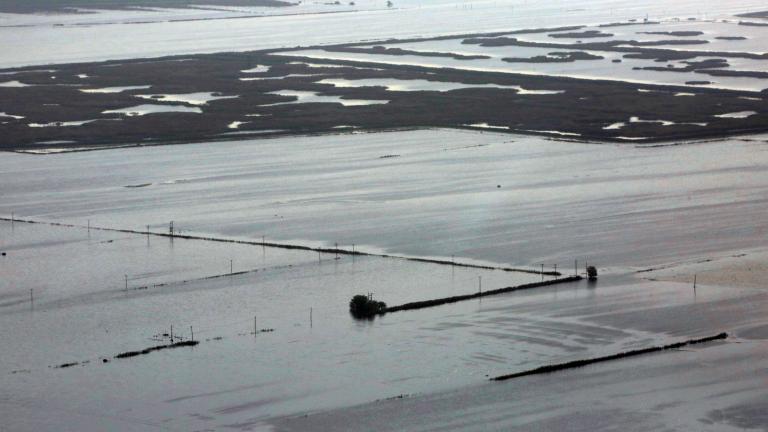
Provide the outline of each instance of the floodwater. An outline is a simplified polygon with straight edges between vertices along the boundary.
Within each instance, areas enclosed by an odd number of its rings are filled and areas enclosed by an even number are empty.
[[[764,359],[768,298],[763,290],[638,280],[626,274],[635,269],[764,246],[768,200],[768,136],[755,136],[658,146],[579,143],[492,132],[493,125],[479,119],[472,126],[486,131],[419,130],[296,137],[119,149],[49,155],[3,154],[0,158],[0,216],[80,225],[75,227],[0,221],[0,393],[1,428],[15,431],[278,430],[476,430],[480,427],[523,430],[604,429],[620,424],[627,429],[732,430],[765,426]],[[759,0],[631,3],[626,0],[544,2],[427,0],[388,8],[363,0],[359,7],[306,4],[294,9],[304,15],[252,8],[101,12],[84,15],[1,16],[0,31],[2,67],[347,42],[388,38],[602,23],[637,18],[734,19],[730,14],[764,9]],[[599,266],[600,281],[571,283],[356,321],[346,311],[351,296],[368,293],[391,305],[537,281],[541,275],[431,264],[395,258],[343,255],[99,230],[97,226],[166,233],[172,220],[176,233],[319,246],[538,269],[541,263],[567,273],[588,263]],[[733,333],[727,342],[500,384],[488,384],[487,377],[722,332]],[[201,344],[117,360],[115,354],[170,342],[171,325],[178,341],[195,337]],[[442,40],[420,49],[479,54],[496,50]],[[123,110],[127,116],[169,109],[199,112],[198,106],[143,105]],[[477,62],[415,57],[439,66],[476,67]],[[607,73],[629,80],[629,60]],[[709,28],[707,38],[733,33],[721,24]],[[53,142],[41,143],[39,153],[64,152]],[[755,61],[731,62],[740,69],[763,67]],[[142,86],[98,89],[107,93],[148,88]],[[741,42],[719,40],[711,45],[727,49]],[[597,69],[581,71],[584,76],[606,76]],[[760,50],[755,36],[742,44]],[[387,57],[390,62],[408,62],[409,56]],[[284,14],[225,20],[239,15]],[[659,72],[649,82],[673,78]],[[507,55],[501,47],[491,60]],[[266,71],[258,65],[245,73]]]
[[[593,261],[603,266],[638,267],[703,256],[720,251],[760,247],[767,226],[762,216],[768,209],[768,178],[762,174],[768,167],[768,145],[765,136],[648,148],[625,145],[564,142],[529,136],[450,130],[422,130],[383,133],[345,134],[123,149],[46,156],[7,154],[0,160],[0,214],[85,225],[88,218],[95,225],[143,230],[146,225],[165,226],[173,219],[180,230],[253,240],[265,235],[272,240],[309,245],[357,244],[360,249],[418,256],[456,257],[515,266],[546,264],[572,265],[574,259]]]
[[[339,103],[345,106],[373,105],[376,104],[385,104],[389,102],[388,100],[373,100],[351,99],[346,99],[339,96],[329,95],[323,95],[316,92],[307,91],[285,90],[280,90],[278,91],[270,92],[266,94],[271,94],[297,98],[293,101],[281,102],[264,105],[261,106],[268,106],[303,103]]]
[[[140,95],[135,95],[135,97],[157,101],[168,102],[181,102],[193,105],[206,105],[208,102],[223,99],[237,98],[237,95],[223,95],[212,92],[195,92],[197,93],[175,94],[162,94]]]
[[[346,88],[351,87],[384,87],[389,91],[437,91],[442,92],[465,88],[485,88],[508,89],[516,90],[520,94],[540,94],[545,95],[562,93],[562,91],[536,90],[531,90],[525,89],[520,86],[512,86],[493,84],[467,84],[451,82],[435,81],[416,79],[409,80],[381,78],[382,79],[367,79],[351,80],[339,78],[337,79],[324,79],[316,82],[319,84],[330,84],[336,87]]]
[[[762,291],[700,286],[695,293],[688,284],[649,282],[637,283],[622,277],[604,277],[596,284],[577,282],[427,309],[389,314],[368,322],[350,318],[346,305],[353,294],[368,293],[391,304],[475,292],[481,279],[484,290],[539,280],[539,275],[474,269],[377,257],[356,257],[237,244],[147,236],[5,221],[0,226],[4,278],[0,287],[0,346],[15,346],[0,358],[0,396],[5,426],[12,430],[79,430],[100,427],[115,431],[163,428],[189,430],[230,428],[246,430],[285,416],[341,408],[401,395],[423,395],[481,384],[491,376],[534,368],[544,364],[597,356],[706,335],[724,330],[753,329],[767,323],[762,312],[768,299]],[[170,327],[178,338],[200,340],[200,346],[155,352],[127,359],[113,359],[116,354],[169,342]],[[229,275],[229,258],[235,260],[234,272],[252,268],[259,271]],[[30,415],[33,408],[56,415]],[[66,369],[55,367],[67,363],[79,363]]]
[[[664,40],[706,40],[707,44],[669,45],[658,47],[677,51],[720,51],[763,54],[765,50],[760,44],[768,35],[768,27],[741,26],[734,22],[727,23],[703,21],[683,22],[671,20],[658,25],[637,24],[628,26],[602,28],[595,26],[576,31],[598,30],[615,35],[611,37],[578,39],[549,37],[553,32],[522,34],[509,36],[522,41],[567,44],[569,48],[552,48],[509,46],[485,47],[478,44],[462,44],[463,38],[417,42],[385,43],[385,47],[420,52],[435,52],[468,55],[484,55],[490,58],[469,60],[446,57],[427,57],[414,54],[394,55],[367,53],[329,52],[317,49],[294,51],[281,54],[313,58],[428,67],[579,78],[617,80],[640,83],[687,86],[689,81],[711,81],[707,87],[752,91],[761,91],[768,87],[768,81],[762,78],[714,76],[693,72],[670,72],[635,69],[645,67],[668,67],[683,68],[688,66],[685,61],[702,61],[719,58],[715,56],[704,56],[693,59],[659,62],[652,60],[624,58],[625,53],[598,50],[580,49],[581,43],[627,40],[651,41]],[[580,51],[605,58],[597,60],[578,60],[571,62],[532,63],[528,62],[505,62],[504,58],[530,58],[565,51]],[[727,58],[729,65],[725,70],[751,71],[764,71],[768,66],[768,61],[761,59]],[[704,35],[686,38],[670,36],[641,34],[647,31],[659,32],[688,31],[702,31]],[[715,39],[720,35],[741,36],[746,40],[727,41]]]
[[[62,18],[43,18],[43,25],[11,27],[30,23],[28,18],[11,15],[0,16],[8,27],[0,27],[0,39],[7,42],[0,45],[0,67],[162,56],[167,55],[250,50],[397,38],[478,32],[486,32],[580,24],[593,24],[646,18],[654,19],[695,17],[701,19],[733,19],[732,14],[765,9],[761,0],[653,1],[640,4],[626,0],[539,2],[521,2],[517,0],[485,1],[458,3],[452,0],[425,0],[412,3],[396,2],[394,8],[383,10],[362,10],[352,13],[320,13],[228,19],[149,22],[144,24],[52,26]],[[107,22],[122,22],[130,12],[111,11],[105,17]],[[92,37],[94,28],[98,28],[99,37]],[[98,16],[74,19],[98,20]]]
[[[103,111],[103,114],[123,114],[129,116],[139,116],[156,113],[174,112],[191,113],[202,113],[202,110],[198,107],[191,107],[183,105],[174,105],[166,104],[168,105],[150,104],[142,104],[140,105],[118,109]]]

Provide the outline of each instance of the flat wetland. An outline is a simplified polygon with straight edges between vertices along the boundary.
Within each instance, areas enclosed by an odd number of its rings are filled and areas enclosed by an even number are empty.
[[[497,131],[616,142],[706,138],[765,131],[765,69],[768,55],[754,51],[766,30],[732,23],[671,21],[663,23],[627,23],[608,34],[582,26],[534,29],[458,36],[384,41],[384,45],[358,43],[288,50],[273,50],[96,63],[57,65],[54,70],[27,68],[5,71],[12,85],[0,86],[2,98],[1,150],[45,152],[44,144],[55,140],[60,148],[81,149],[234,139],[251,136],[329,133],[343,129],[376,130],[402,128],[491,126]],[[739,40],[721,40],[716,35],[750,35]],[[734,112],[751,112],[747,117],[728,117]],[[431,85],[414,87],[408,84],[426,82]],[[574,40],[587,34],[587,41]]]

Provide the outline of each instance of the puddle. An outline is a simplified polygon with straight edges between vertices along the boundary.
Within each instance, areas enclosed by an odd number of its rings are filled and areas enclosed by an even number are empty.
[[[494,88],[515,90],[520,94],[525,94],[548,95],[565,93],[561,90],[554,91],[550,90],[535,90],[525,89],[520,86],[516,85],[482,84],[470,84],[451,82],[444,82],[423,80],[417,79],[411,80],[389,79],[377,79],[362,79],[358,80],[336,79],[326,79],[318,81],[319,84],[330,84],[340,88],[361,87],[384,87],[389,91],[435,91],[444,92],[458,89],[471,88]]]
[[[647,120],[641,119],[638,117],[634,116],[629,119],[628,123],[642,123],[659,124],[663,126],[684,125],[692,125],[704,127],[708,126],[708,123],[704,122],[699,123],[695,122],[686,122],[680,123],[672,121],[662,120]],[[627,122],[617,122],[604,127],[603,126],[603,130],[618,130],[624,128],[627,124]]]
[[[190,113],[202,113],[201,109],[197,107],[190,107],[182,105],[164,105],[145,104],[126,108],[103,111],[102,114],[123,114],[129,116],[140,116],[149,114],[173,112]]]
[[[21,116],[9,114],[4,112],[0,112],[0,117],[18,119],[22,119],[26,117],[22,116]]]
[[[278,80],[287,78],[298,77],[308,77],[317,76],[317,74],[289,74],[282,76],[269,76],[265,77],[263,76],[257,77],[239,78],[240,81],[247,81],[268,80]]]
[[[757,114],[757,112],[753,111],[742,111],[740,112],[726,113],[724,114],[716,115],[713,117],[722,118],[743,119]]]
[[[296,97],[297,101],[281,102],[271,104],[261,105],[262,106],[270,106],[303,103],[339,103],[345,106],[357,106],[364,105],[385,104],[389,102],[388,100],[373,100],[351,99],[343,99],[339,96],[327,95],[321,95],[315,92],[305,91],[282,90],[278,91],[270,92],[267,94]]]
[[[295,62],[290,62],[287,64],[294,65],[303,65],[312,68],[342,68],[347,67],[349,66],[330,64],[319,64],[315,63]]]
[[[620,136],[616,136],[615,139],[618,139],[626,141],[640,141],[649,139],[649,137],[632,137]]]
[[[242,125],[251,122],[234,121],[234,122],[229,123],[227,127],[230,129],[238,129],[240,125]]]
[[[557,135],[564,136],[568,136],[579,137],[582,135],[578,133],[566,132],[559,131],[545,130],[525,130],[525,132],[541,133]]]
[[[604,127],[603,126],[603,130],[617,130],[622,128],[626,126],[626,123],[624,122],[617,122]]]
[[[135,95],[136,97],[155,101],[166,102],[180,102],[195,105],[205,105],[209,102],[215,100],[237,98],[237,95],[225,96],[217,92],[194,92],[196,93],[176,94],[163,94],[141,95]]]
[[[34,128],[57,127],[66,127],[79,126],[93,122],[97,121],[95,118],[90,120],[77,121],[57,122],[52,122],[43,124],[41,123],[29,123],[28,126]]]
[[[511,129],[507,126],[502,126],[490,125],[487,123],[475,123],[473,124],[465,124],[461,126],[476,128],[488,129],[505,130]]]
[[[79,91],[86,93],[120,93],[124,91],[135,90],[140,90],[147,89],[151,87],[150,85],[143,85],[141,86],[130,86],[114,87],[110,87],[91,89],[82,89]]]
[[[12,80],[14,81],[10,81],[2,82],[0,83],[0,87],[8,87],[17,88],[24,87],[28,87],[31,85],[23,83],[17,80]]]
[[[246,130],[229,132],[218,134],[220,136],[227,136],[248,135],[268,134],[286,132],[286,130],[280,129],[271,129],[267,130]]]
[[[270,70],[270,66],[258,65],[250,69],[242,70],[239,72],[244,73],[262,73],[267,72]]]

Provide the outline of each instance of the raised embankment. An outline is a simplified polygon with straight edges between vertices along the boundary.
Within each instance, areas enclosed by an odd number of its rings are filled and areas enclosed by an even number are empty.
[[[381,314],[409,310],[420,309],[484,297],[525,290],[564,283],[579,281],[583,278],[580,276],[571,276],[568,277],[539,282],[530,283],[516,286],[491,290],[469,294],[429,300],[408,303],[401,305],[386,308]]]
[[[673,349],[678,349],[686,346],[719,340],[723,340],[727,338],[728,334],[724,332],[717,335],[675,343],[667,345],[629,351],[597,358],[578,360],[557,364],[544,366],[534,369],[490,378],[491,381],[502,381],[532,375],[550,373],[568,369],[583,367],[588,365],[642,355]]]
[[[322,253],[344,255],[382,257],[442,265],[448,265],[458,267],[526,273],[550,276],[561,276],[561,272],[553,271],[544,271],[507,267],[499,267],[435,259],[411,257],[407,256],[371,253],[338,248],[311,247],[304,245],[258,241],[240,240],[205,236],[124,229],[77,225],[54,222],[38,221],[27,219],[0,217],[0,221],[34,224],[112,232],[117,232],[149,236],[164,237],[172,239],[181,239],[207,241],[225,243],[233,243],[275,248],[311,251]]]

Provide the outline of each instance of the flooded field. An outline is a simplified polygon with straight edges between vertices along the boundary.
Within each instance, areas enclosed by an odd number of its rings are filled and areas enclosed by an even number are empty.
[[[171,219],[183,231],[252,240],[266,239],[300,244],[358,246],[358,250],[421,256],[455,257],[516,266],[558,265],[571,268],[574,259],[593,261],[603,266],[640,267],[739,249],[761,247],[768,184],[761,174],[768,164],[765,137],[659,147],[565,142],[487,132],[422,130],[369,134],[346,134],[176,146],[133,148],[38,157],[24,154],[7,154],[0,161],[0,213],[38,220],[97,225],[117,228],[166,230]]]
[[[580,282],[415,311],[388,314],[371,321],[355,321],[347,312],[347,301],[353,294],[370,292],[391,304],[476,291],[479,276],[485,290],[538,280],[538,275],[462,268],[385,258],[340,256],[202,241],[119,234],[76,228],[1,222],[4,278],[0,314],[2,346],[15,346],[0,361],[0,385],[5,424],[13,430],[49,430],[61,422],[71,427],[99,424],[114,430],[169,427],[174,429],[227,428],[249,430],[284,416],[343,407],[401,395],[427,394],[481,383],[491,376],[533,368],[542,364],[606,354],[727,330],[752,329],[766,324],[761,312],[768,297],[760,290],[700,286],[694,294],[688,284],[652,282],[638,283],[624,277],[604,278],[597,285]],[[113,358],[116,354],[168,342],[171,330],[178,340],[200,340],[200,345],[125,359]],[[56,412],[56,423],[28,414],[31,408]],[[228,257],[235,257],[236,272],[248,267],[259,271],[228,276]],[[123,273],[129,274],[127,291],[123,285]],[[26,289],[35,286],[33,301]]]
[[[635,3],[624,0],[533,2],[515,0],[458,2],[452,0],[259,3],[258,7],[231,0],[196,6],[183,0],[164,0],[151,9],[67,10],[60,5],[36,14],[0,13],[0,68],[31,67],[0,72],[0,355],[0,430],[18,432],[76,431],[359,431],[766,430],[765,354],[768,347],[766,236],[768,232],[768,98],[767,14],[759,0]],[[392,308],[367,320],[350,315],[350,298],[363,294]],[[464,300],[408,310],[398,305],[460,296]],[[0,12],[18,12],[35,4],[0,5]],[[492,377],[527,374],[501,382]]]

